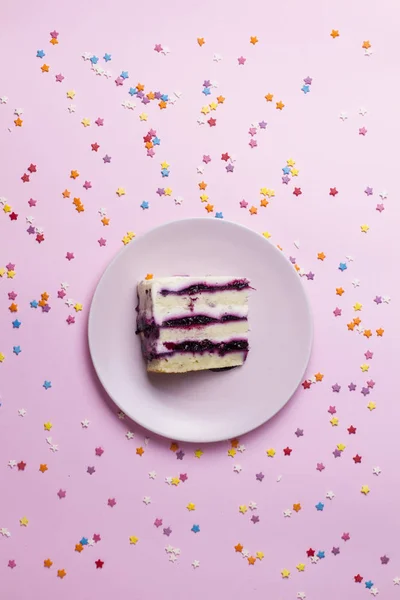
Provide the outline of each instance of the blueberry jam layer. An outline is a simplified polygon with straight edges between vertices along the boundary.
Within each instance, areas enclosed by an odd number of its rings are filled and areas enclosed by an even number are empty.
[[[180,318],[170,319],[163,322],[162,327],[171,328],[171,327],[186,328],[190,328],[200,326],[204,326],[228,322],[241,321],[247,321],[247,318],[228,314],[223,316],[219,319],[204,315],[199,315],[191,316]]]
[[[240,291],[241,290],[250,288],[250,282],[246,279],[235,279],[228,283],[223,285],[209,285],[201,282],[179,290],[174,290],[164,289],[160,291],[161,296],[176,295],[193,295],[204,292],[210,293],[236,290]]]
[[[174,342],[165,342],[164,345],[168,351],[173,353],[177,352],[184,353],[202,353],[206,352],[217,353],[221,356],[231,352],[244,351],[248,352],[248,341],[243,339],[232,340],[225,342],[214,342],[206,339],[199,341],[185,341],[176,343]]]

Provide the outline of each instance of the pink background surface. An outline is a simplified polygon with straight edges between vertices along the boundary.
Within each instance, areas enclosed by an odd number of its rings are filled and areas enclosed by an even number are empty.
[[[382,598],[398,598],[400,589],[392,580],[400,575],[398,542],[399,526],[397,360],[400,323],[394,317],[397,300],[398,219],[396,157],[398,131],[398,8],[395,2],[277,3],[200,2],[189,10],[186,3],[70,2],[61,8],[46,0],[39,4],[3,2],[0,11],[0,95],[9,101],[0,105],[0,193],[19,216],[16,221],[0,210],[0,267],[15,263],[15,277],[0,278],[0,352],[6,356],[0,366],[0,526],[12,535],[0,535],[0,596],[6,600],[35,597],[84,600],[129,595],[134,598],[272,598],[290,600],[303,591],[308,599],[364,598],[371,593],[364,583],[370,579]],[[121,420],[96,381],[87,352],[87,315],[96,282],[129,230],[139,234],[167,220],[207,215],[197,186],[204,179],[211,203],[224,217],[265,233],[315,279],[302,278],[313,306],[316,342],[306,378],[323,372],[324,380],[296,393],[285,409],[268,424],[240,440],[246,450],[228,457],[229,442],[202,447],[204,454],[196,459],[196,447],[183,443],[184,459],[178,460],[168,441],[148,434],[128,420]],[[163,111],[154,102],[131,111],[120,106],[138,80],[149,90],[182,91],[182,97]],[[201,107],[221,93],[227,100],[215,110],[216,127],[197,124]],[[147,157],[142,139],[153,127],[162,141],[153,159]],[[113,77],[97,76],[81,56],[92,52]],[[293,157],[300,174],[283,186],[282,168]],[[249,126],[264,120],[269,124],[255,135],[259,146],[249,148]],[[26,232],[28,215],[45,234],[41,244]],[[44,291],[49,294],[49,313],[29,307]],[[250,554],[265,553],[253,566],[233,547],[240,542]],[[102,539],[78,554],[74,544],[99,533]],[[259,207],[262,186],[276,191],[267,208]],[[235,159],[233,173],[227,173],[220,154],[227,152]],[[204,79],[219,83],[207,99],[201,92]],[[188,479],[177,486],[165,484],[165,478],[187,473]],[[169,544],[182,551],[173,565],[164,549]],[[326,555],[314,565],[305,553],[309,547]],[[268,381],[262,386],[250,383],[249,393],[268,395]],[[347,324],[358,315],[362,320],[360,331],[348,331]],[[23,108],[22,127],[14,127],[14,108]],[[11,291],[17,292],[18,313],[9,313]],[[20,181],[31,162],[38,167],[27,183]],[[299,501],[303,509],[285,519],[283,512]],[[70,200],[79,195],[86,211],[78,214]],[[169,179],[161,179],[160,162],[171,163]],[[64,304],[67,297],[84,305],[81,313]],[[116,86],[115,79],[123,69],[130,73],[123,86]],[[111,225],[103,227],[98,208],[105,207]],[[60,282],[70,283],[64,300],[57,298]],[[329,406],[337,407],[338,426],[331,426]],[[239,505],[257,502],[257,509],[240,514]],[[173,195],[159,198],[156,189],[171,186]],[[300,91],[306,76],[313,78],[308,95]],[[363,40],[371,41],[373,55],[364,57]],[[49,31],[59,31],[59,45],[51,46]],[[153,50],[155,43],[170,47],[168,56]],[[347,446],[338,459],[331,455],[338,443]],[[375,383],[368,396],[359,393],[369,380]],[[9,461],[26,462],[25,471],[8,465]],[[374,303],[374,297],[391,296],[391,302]],[[74,101],[66,99],[67,90],[76,90]],[[81,174],[75,181],[68,176],[73,168]],[[277,450],[274,459],[266,456],[268,447]],[[102,57],[106,51],[113,56],[107,66]],[[286,105],[282,112],[274,108],[279,99]],[[363,335],[363,327],[374,332],[369,340]],[[255,34],[260,41],[253,47],[248,40]],[[48,557],[54,563],[49,570],[42,565]],[[119,186],[127,191],[120,199],[115,192]],[[132,534],[140,538],[135,546],[128,542]],[[58,568],[68,573],[62,580],[56,576]],[[202,163],[204,153],[213,159],[207,166]],[[50,73],[41,73],[42,63],[50,65]],[[75,324],[66,324],[67,315],[75,315]],[[92,120],[88,128],[80,124],[83,117]],[[243,197],[250,203],[247,209],[239,208]],[[337,39],[330,37],[332,28],[341,31]],[[360,313],[353,310],[355,302],[364,304]],[[65,187],[71,191],[71,199],[62,198]],[[52,453],[46,437],[59,447]],[[105,153],[112,157],[110,165],[102,162]],[[44,380],[52,381],[52,389],[43,389]],[[354,393],[347,390],[350,382],[358,384]],[[188,502],[196,503],[196,511],[187,511]],[[163,527],[154,527],[155,518],[163,519]],[[146,123],[138,118],[142,111],[149,115]],[[281,569],[290,570],[290,578],[282,578]],[[251,205],[258,207],[257,216],[248,212]],[[332,186],[340,192],[334,197],[328,194]],[[355,435],[348,434],[350,424],[358,429]],[[110,497],[118,503],[112,508],[106,504]],[[273,92],[273,104],[263,97]],[[104,117],[103,128],[93,122]],[[47,56],[35,57],[42,47]],[[369,485],[367,497],[359,490]],[[171,526],[169,538],[162,530]]]

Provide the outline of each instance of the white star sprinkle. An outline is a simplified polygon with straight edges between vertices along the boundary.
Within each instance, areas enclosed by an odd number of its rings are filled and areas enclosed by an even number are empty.
[[[14,468],[17,464],[17,461],[15,460],[9,460],[8,465],[10,468]]]
[[[200,561],[196,560],[195,560],[191,563],[194,569],[198,568],[200,565]]]
[[[125,437],[129,440],[133,439],[134,435],[134,433],[130,431],[127,431],[125,435]]]
[[[292,511],[289,509],[285,510],[283,513],[285,518],[286,517],[291,517]]]
[[[90,423],[90,421],[86,419],[85,419],[81,421],[81,424],[82,428],[88,428],[88,427]]]
[[[149,496],[145,496],[143,499],[143,503],[145,503],[147,505],[151,503],[151,498]]]
[[[155,471],[152,471],[148,473],[149,477],[149,478],[154,480],[156,478],[157,474]]]
[[[334,495],[333,491],[328,491],[326,494],[326,498],[330,499],[331,501],[334,498],[335,494]]]
[[[27,413],[28,412],[24,409],[22,408],[18,410],[18,412],[19,416],[24,417]]]
[[[381,472],[381,470],[379,466],[375,466],[377,467],[373,467],[372,471],[374,475],[375,475],[379,476]]]

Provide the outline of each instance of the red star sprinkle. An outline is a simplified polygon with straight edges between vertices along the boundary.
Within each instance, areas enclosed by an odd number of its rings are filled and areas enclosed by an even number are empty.
[[[209,121],[207,121],[210,127],[215,126],[216,126],[216,119],[215,119],[211,117],[211,118],[207,120]]]
[[[228,153],[225,153],[221,155],[221,160],[228,161],[230,157]]]
[[[302,194],[301,188],[299,188],[295,187],[293,193],[296,196],[298,196]]]
[[[311,382],[307,380],[305,380],[302,384],[303,388],[306,389],[310,389],[311,385]]]
[[[95,561],[96,567],[97,569],[101,568],[99,569],[103,568],[104,563],[105,562],[99,559]]]
[[[288,447],[284,448],[283,451],[285,456],[290,456],[290,455],[292,451],[292,449]]]
[[[100,147],[100,145],[96,142],[97,143],[92,143],[91,145],[92,151],[93,151],[97,152]]]
[[[307,553],[307,557],[313,557],[315,554],[315,550],[311,548],[310,548],[305,552]]]
[[[25,173],[24,174],[21,178],[22,181],[25,182],[29,182],[30,180],[29,175]]]
[[[333,196],[333,197],[337,195],[338,193],[337,189],[334,187],[335,188],[330,188],[330,190],[329,195]]]
[[[10,220],[15,221],[18,219],[18,214],[14,212],[10,213],[9,216]]]
[[[353,457],[353,461],[357,464],[357,463],[361,463],[362,459],[362,457],[357,454]]]
[[[37,170],[36,165],[35,165],[31,163],[27,170],[31,173],[33,173],[37,172]]]
[[[351,425],[348,429],[347,428],[349,434],[356,434],[356,429],[355,427]]]
[[[24,471],[26,466],[26,463],[22,461],[21,460],[18,464],[17,462],[17,467],[19,471]]]
[[[360,574],[356,574],[358,575],[354,576],[354,581],[357,583],[361,583],[363,579],[363,578]]]
[[[45,239],[43,234],[37,234],[36,239],[37,242],[40,243],[44,241],[44,239]]]

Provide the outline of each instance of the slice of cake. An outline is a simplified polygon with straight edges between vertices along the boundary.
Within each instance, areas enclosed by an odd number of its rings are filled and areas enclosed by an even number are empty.
[[[179,373],[209,369],[221,369],[243,365],[248,353],[248,294],[250,286],[248,279],[224,276],[192,277],[179,277],[157,278],[141,281],[138,285],[137,332],[140,336],[143,355],[147,363],[147,370],[151,372],[168,373]]]

